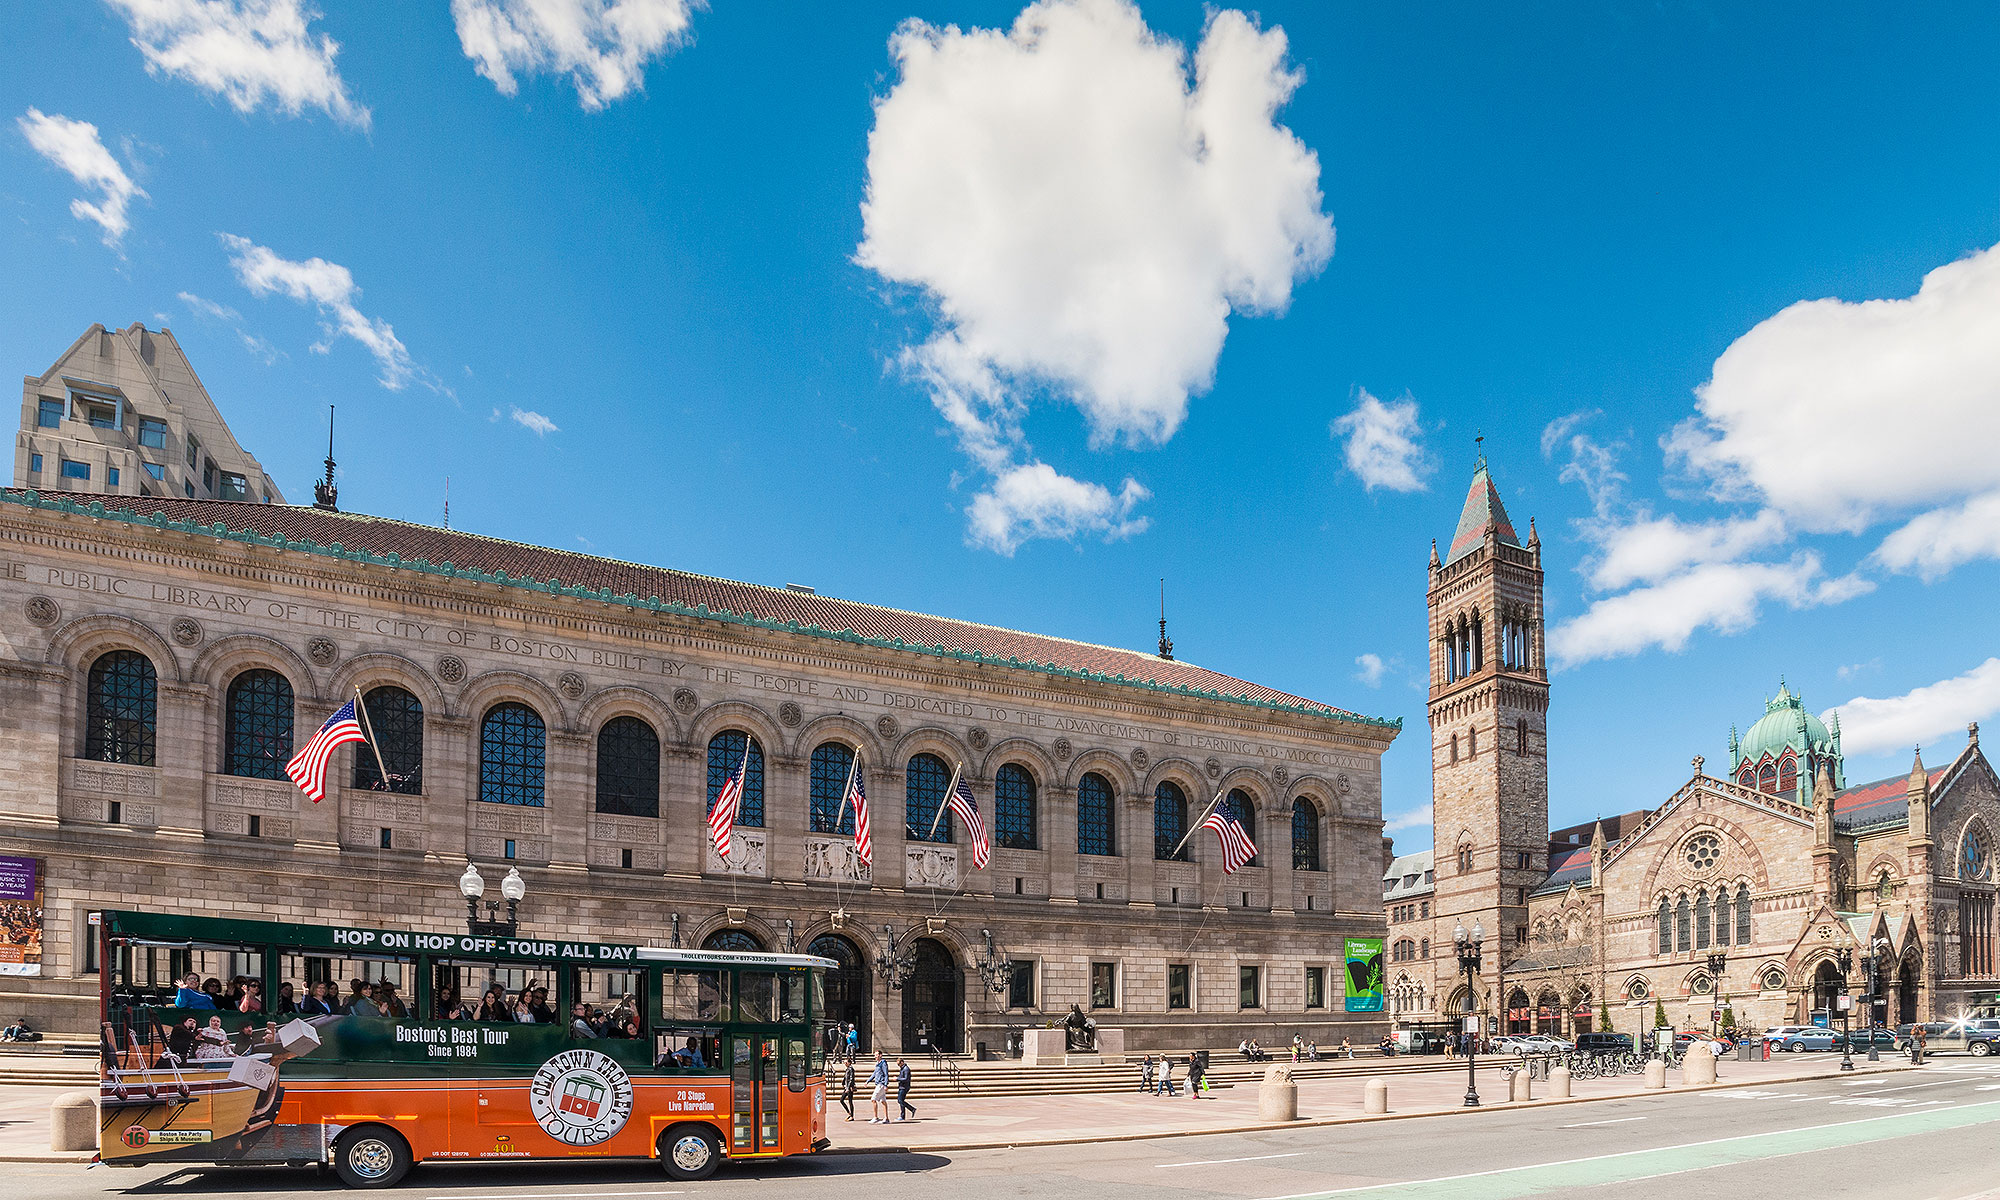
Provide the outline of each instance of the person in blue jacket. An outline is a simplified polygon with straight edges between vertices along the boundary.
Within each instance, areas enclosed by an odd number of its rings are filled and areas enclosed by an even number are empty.
[[[184,1009],[205,1009],[214,1010],[217,1006],[214,999],[201,989],[199,976],[191,973],[181,980],[176,996],[175,1006]]]

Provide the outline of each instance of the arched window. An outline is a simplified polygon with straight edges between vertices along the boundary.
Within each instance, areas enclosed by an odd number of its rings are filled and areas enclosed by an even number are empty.
[[[1683,894],[1678,900],[1675,910],[1676,944],[1677,952],[1687,952],[1690,948],[1690,905],[1687,897]]]
[[[715,931],[704,938],[701,946],[701,950],[731,953],[759,953],[765,949],[761,940],[750,932],[732,928]]]
[[[1735,942],[1740,945],[1747,945],[1751,939],[1751,900],[1749,886],[1745,883],[1739,886],[1736,897],[1735,930]]]
[[[996,773],[994,808],[995,840],[1000,847],[1028,850],[1038,849],[1036,818],[1036,787],[1033,778],[1024,767],[1010,763],[1001,766]]]
[[[852,748],[840,742],[826,742],[815,748],[810,759],[809,808],[811,833],[853,837],[855,830],[855,814],[852,806],[843,804],[851,770],[854,766],[855,754]]]
[[[545,726],[539,715],[523,704],[508,701],[489,709],[481,724],[481,802],[540,807],[544,804]]]
[[[420,701],[408,691],[396,685],[383,685],[370,689],[362,699],[368,720],[364,727],[374,729],[374,747],[355,745],[354,788],[405,794],[422,794],[424,712]],[[380,772],[385,766],[390,776],[385,782]]]
[[[1319,828],[1319,811],[1313,800],[1299,796],[1293,801],[1291,827],[1293,869],[1303,871],[1322,871]]]
[[[650,724],[636,717],[626,715],[613,718],[601,728],[597,743],[597,783],[595,808],[598,813],[638,817],[657,818],[659,809],[660,741]]]
[[[1468,742],[1467,755],[1468,759],[1476,759],[1477,755],[1477,732],[1476,728],[1468,728],[1467,735]]]
[[[1453,733],[1450,739],[1450,762],[1454,764],[1458,763],[1460,758],[1460,751],[1458,734]]]
[[[1426,938],[1420,940],[1419,947],[1419,958],[1428,959],[1430,951],[1430,941]]]
[[[1777,790],[1782,793],[1794,791],[1797,787],[1798,779],[1797,763],[1795,759],[1788,756],[1778,765]]]
[[[275,780],[285,777],[283,772],[292,755],[294,698],[292,686],[285,677],[271,670],[255,669],[240,673],[229,685],[226,697],[225,748],[224,771],[228,775]]]
[[[764,758],[761,745],[742,730],[725,730],[710,738],[707,751],[707,793],[704,814],[712,811],[721,788],[742,766],[747,751],[748,765],[734,826],[761,829],[764,825]]]
[[[87,680],[84,757],[88,760],[142,766],[155,766],[157,679],[154,666],[143,654],[122,650],[103,654],[92,663]]]
[[[1188,813],[1186,796],[1178,785],[1170,781],[1163,781],[1156,787],[1154,831],[1155,839],[1155,859],[1160,860],[1189,861],[1189,853],[1186,845],[1181,845],[1178,854],[1174,853],[1176,845],[1182,843],[1187,830]]]
[[[1471,873],[1473,869],[1473,849],[1470,843],[1459,845],[1456,855],[1458,872],[1462,875]]]
[[[1756,770],[1754,765],[1746,760],[1738,770],[1737,783],[1742,787],[1754,789],[1756,784]]]
[[[1759,769],[1759,790],[1768,793],[1774,793],[1777,789],[1777,772],[1776,765],[1771,762],[1765,762]]]
[[[1718,946],[1726,946],[1730,944],[1733,924],[1731,907],[1727,887],[1718,888],[1714,901],[1713,913],[1714,921],[1714,944]]]
[[[1224,801],[1230,812],[1243,827],[1252,845],[1257,845],[1256,810],[1255,803],[1247,793],[1240,789],[1232,789]],[[1254,856],[1247,862],[1245,866],[1261,866],[1261,856]]]
[[[1113,825],[1114,793],[1111,784],[1103,776],[1088,772],[1080,779],[1077,789],[1077,849],[1079,854],[1109,856],[1117,854]]]
[[[940,817],[939,812],[951,781],[951,771],[941,758],[928,753],[920,753],[911,757],[906,765],[906,838],[910,841],[944,843],[954,842],[953,815],[947,809]]]
[[[1694,908],[1695,949],[1704,950],[1709,947],[1711,934],[1709,897],[1705,890],[1697,892]]]

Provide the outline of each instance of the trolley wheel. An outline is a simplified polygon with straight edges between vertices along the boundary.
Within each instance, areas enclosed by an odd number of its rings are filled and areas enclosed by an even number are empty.
[[[356,1188],[378,1188],[392,1186],[401,1180],[412,1164],[412,1154],[405,1139],[394,1130],[382,1125],[363,1125],[344,1131],[336,1140],[333,1149],[333,1169],[344,1184]]]
[[[713,1128],[707,1125],[685,1124],[672,1127],[662,1135],[659,1144],[659,1156],[666,1173],[675,1180],[694,1181],[704,1179],[714,1174],[722,1161],[723,1155],[719,1140]]]

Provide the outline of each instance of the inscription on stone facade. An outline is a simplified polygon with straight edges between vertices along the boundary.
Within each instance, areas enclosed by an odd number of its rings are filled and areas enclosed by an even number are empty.
[[[505,839],[489,836],[479,835],[468,838],[468,850],[471,855],[486,859],[503,859],[505,855]],[[531,862],[547,862],[550,858],[550,842],[545,839],[517,839],[515,843],[515,859]]]
[[[73,790],[94,792],[101,795],[123,797],[152,797],[158,795],[158,772],[156,768],[126,767],[72,760],[69,769],[68,787]]]
[[[543,834],[547,832],[545,815],[540,811],[486,804],[475,805],[474,828],[483,831],[520,834],[525,833]]]
[[[345,800],[346,815],[352,820],[380,826],[420,826],[424,821],[424,808],[416,799],[391,799],[366,793],[350,793]]]
[[[709,873],[761,877],[768,876],[768,836],[765,831],[738,827],[731,831],[731,855],[726,861],[718,854],[712,840],[704,840],[705,871]]]
[[[259,812],[296,812],[295,799],[300,793],[288,784],[281,785],[243,780],[215,780],[211,786],[211,803],[219,807],[253,810]]]
[[[658,871],[663,869],[663,858],[660,849],[652,847],[627,847],[598,843],[589,847],[586,860],[589,866],[626,869],[624,852],[629,849],[631,854],[629,869],[637,871]]]
[[[805,840],[804,874],[806,879],[845,882],[866,885],[871,882],[872,874],[869,865],[860,860],[853,839],[821,835],[808,835]]]
[[[1079,878],[1095,880],[1121,879],[1125,877],[1126,871],[1124,861],[1118,858],[1094,855],[1079,855],[1076,861],[1076,872]]]
[[[611,842],[642,843],[657,843],[657,828],[655,823],[638,820],[622,820],[599,817],[593,822],[591,836],[596,839]]]

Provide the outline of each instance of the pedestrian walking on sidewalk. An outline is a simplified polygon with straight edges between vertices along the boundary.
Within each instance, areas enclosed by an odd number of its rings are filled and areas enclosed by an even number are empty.
[[[1200,1099],[1206,1072],[1203,1058],[1200,1052],[1191,1049],[1189,1059],[1189,1072],[1188,1077],[1190,1099]]]
[[[1173,1080],[1173,1069],[1174,1063],[1170,1056],[1163,1055],[1161,1060],[1159,1080],[1160,1084],[1158,1094],[1171,1097],[1177,1094]]]
[[[910,1067],[906,1060],[899,1057],[896,1071],[897,1121],[902,1121],[914,1116],[916,1112],[915,1106],[909,1103],[907,1099],[912,1083],[912,1076]]]
[[[1154,1080],[1156,1068],[1153,1056],[1149,1054],[1143,1058],[1140,1068],[1140,1077],[1139,1088],[1142,1093],[1151,1093],[1154,1089]]]
[[[871,1114],[870,1123],[887,1124],[889,1108],[887,1097],[887,1091],[890,1078],[890,1066],[883,1051],[878,1050],[877,1057],[869,1078],[871,1089]]]
[[[854,1119],[854,1109],[853,1105],[856,1083],[855,1063],[850,1058],[846,1063],[843,1071],[839,1100],[846,1113],[846,1120],[851,1123]]]

